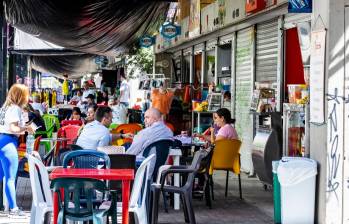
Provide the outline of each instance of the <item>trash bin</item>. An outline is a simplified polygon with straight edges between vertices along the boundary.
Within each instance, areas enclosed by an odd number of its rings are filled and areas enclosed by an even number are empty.
[[[278,179],[277,173],[277,169],[279,165],[279,161],[272,161],[272,165],[273,181],[274,207],[274,223],[277,224],[281,224],[281,206],[280,189],[280,183]]]
[[[280,161],[277,170],[277,174],[281,187],[281,220],[283,224],[305,224],[314,223],[315,192],[315,186],[317,171],[317,162],[311,159],[300,157],[283,157]]]

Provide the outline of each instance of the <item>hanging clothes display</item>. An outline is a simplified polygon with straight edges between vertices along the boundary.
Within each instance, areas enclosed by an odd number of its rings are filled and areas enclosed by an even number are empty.
[[[57,95],[56,91],[54,91],[52,92],[52,96],[51,103],[52,107],[56,106],[57,102]]]
[[[172,101],[174,94],[174,92],[169,90],[154,89],[152,92],[151,97],[152,103],[152,107],[158,109],[163,115],[167,115],[169,113],[171,106]]]

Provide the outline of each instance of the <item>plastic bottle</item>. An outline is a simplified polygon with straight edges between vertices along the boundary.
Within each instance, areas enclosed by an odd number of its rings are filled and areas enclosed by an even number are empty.
[[[26,150],[27,154],[31,154],[33,150],[34,146],[34,143],[35,139],[33,135],[32,134],[28,134],[26,140]]]

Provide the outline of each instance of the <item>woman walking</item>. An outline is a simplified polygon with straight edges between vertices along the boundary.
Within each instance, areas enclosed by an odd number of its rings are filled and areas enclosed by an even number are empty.
[[[18,207],[16,201],[16,194],[15,183],[18,167],[18,156],[17,152],[18,140],[19,135],[24,134],[24,132],[33,133],[33,129],[29,126],[26,126],[23,117],[23,108],[28,104],[29,90],[25,85],[19,84],[14,84],[9,91],[5,102],[0,110],[0,178],[5,177],[5,194],[9,204],[10,211],[10,215],[23,215],[23,212]]]

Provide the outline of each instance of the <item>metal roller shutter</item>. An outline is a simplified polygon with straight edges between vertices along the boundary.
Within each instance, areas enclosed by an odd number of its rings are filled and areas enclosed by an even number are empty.
[[[277,82],[277,74],[278,52],[278,20],[273,20],[266,23],[260,24],[257,25],[256,38],[256,82],[268,82],[273,83]]]
[[[254,34],[253,28],[248,28],[237,32],[236,51],[236,74],[235,97],[235,109],[236,129],[239,135],[242,140],[242,145],[240,150],[241,154],[241,162],[242,170],[249,172],[253,171],[253,168],[251,154],[251,149],[253,137],[253,120],[252,116],[249,111],[251,101],[251,97],[253,85],[253,50],[254,42],[253,38]]]

